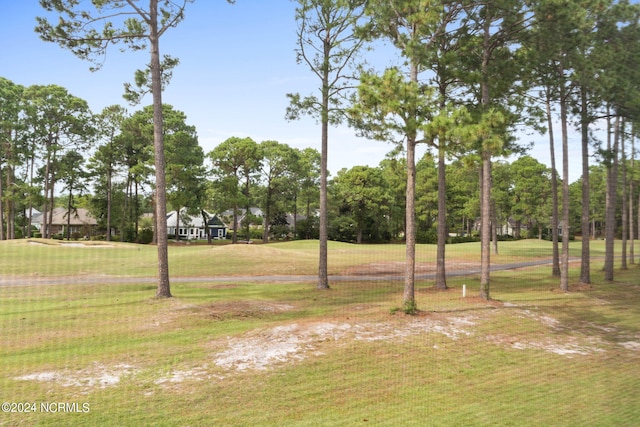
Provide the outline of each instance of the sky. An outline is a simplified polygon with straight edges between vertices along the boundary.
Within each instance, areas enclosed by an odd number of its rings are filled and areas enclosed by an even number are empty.
[[[273,140],[301,149],[311,147],[320,151],[320,125],[310,116],[291,122],[284,119],[288,102],[287,93],[318,94],[319,80],[307,66],[296,62],[296,22],[294,17],[295,3],[290,0],[238,0],[232,5],[223,0],[199,0],[187,6],[186,18],[178,27],[169,29],[161,39],[160,54],[168,54],[180,60],[170,84],[163,93],[163,102],[187,114],[187,123],[196,127],[200,144],[206,153],[229,137],[250,137],[256,141]],[[73,95],[86,100],[94,113],[98,113],[106,106],[120,104],[133,112],[152,102],[150,96],[144,98],[141,106],[132,107],[122,98],[124,82],[132,82],[135,70],[144,68],[149,61],[148,52],[121,52],[117,45],[110,48],[100,71],[90,72],[91,63],[77,58],[70,52],[55,44],[42,41],[34,31],[37,16],[46,15],[38,1],[20,1],[0,0],[0,76],[22,86],[55,84],[64,87]],[[354,130],[345,125],[329,129],[329,171],[333,176],[340,169],[361,165],[376,166],[392,148],[391,144],[357,137]],[[536,143],[529,154],[548,165],[549,153],[546,135],[521,133],[519,137],[521,144]],[[570,182],[580,177],[580,136],[573,130],[570,139]],[[375,51],[379,64],[392,64],[395,60],[390,49]],[[559,151],[556,164],[560,167],[561,159]]]

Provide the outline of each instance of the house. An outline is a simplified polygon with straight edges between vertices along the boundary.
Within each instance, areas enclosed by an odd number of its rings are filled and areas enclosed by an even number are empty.
[[[234,225],[234,210],[230,209],[225,211],[220,214],[221,219],[227,223],[232,231],[238,231],[242,230],[246,227],[253,229],[261,228],[264,224],[264,215],[262,209],[255,207],[250,207],[249,210],[242,208],[238,208],[237,213],[237,221]]]
[[[496,234],[499,236],[520,236],[524,234],[528,231],[528,225],[522,223],[518,224],[516,220],[510,217],[507,221],[501,222],[497,224]],[[477,218],[474,224],[474,231],[480,232],[481,226],[481,218]]]
[[[227,232],[227,225],[217,216],[204,211],[205,215],[208,219],[206,223],[202,215],[189,215],[186,208],[181,208],[179,216],[175,210],[167,213],[167,229],[168,235],[185,240],[190,240],[207,239],[207,228],[212,239],[225,239]]]
[[[264,213],[260,208],[254,207],[249,207],[249,218],[253,221],[262,221],[264,217]],[[247,217],[248,217],[246,209],[242,208],[238,208],[238,216],[237,220],[239,229]],[[221,217],[228,221],[229,223],[233,223],[233,209],[229,209],[221,213]]]
[[[281,238],[291,233],[296,228],[296,224],[300,221],[308,218],[304,215],[278,212],[274,213],[272,212],[269,226],[270,232],[277,234]],[[248,227],[252,229],[260,229],[264,230],[265,224],[264,212],[259,207],[250,207],[247,215],[247,210],[243,208],[239,208],[237,212],[237,226],[238,230],[244,229],[247,225],[246,221],[248,218],[249,222]],[[233,230],[233,209],[229,209],[219,214],[230,226]],[[278,231],[274,233],[274,225],[278,225]],[[282,227],[285,227],[284,232]]]
[[[47,226],[51,235],[59,234],[66,236],[67,232],[72,235],[87,237],[95,234],[97,227],[97,221],[87,209],[81,208],[71,211],[70,217],[66,208],[56,208],[51,212],[47,212],[34,214],[32,218],[32,225],[44,235],[45,233],[43,229],[44,219],[44,215],[48,215],[52,214],[52,217],[47,216]]]

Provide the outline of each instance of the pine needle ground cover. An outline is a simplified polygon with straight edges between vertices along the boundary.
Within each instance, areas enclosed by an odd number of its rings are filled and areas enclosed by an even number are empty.
[[[478,280],[474,275],[450,278],[448,291],[435,292],[427,278],[417,286],[418,316],[407,316],[395,309],[401,305],[402,281],[387,277],[403,259],[402,246],[333,245],[333,274],[351,274],[351,280],[333,282],[330,291],[318,291],[310,281],[246,281],[246,275],[313,274],[317,242],[228,247],[187,246],[170,248],[172,275],[182,278],[172,284],[173,299],[153,299],[155,284],[147,279],[155,248],[123,245],[97,248],[2,242],[0,266],[0,393],[8,411],[0,413],[0,425],[223,425],[227,426],[428,425],[634,425],[640,417],[640,270],[637,265],[616,273],[616,282],[605,282],[599,271],[601,245],[594,241],[593,284],[577,285],[578,270],[572,270],[571,293],[561,293],[548,265],[492,273],[492,302],[478,300]],[[511,263],[520,260],[549,257],[551,247],[545,242],[529,241],[504,243],[494,262]],[[472,265],[480,256],[476,245],[455,245],[447,248],[451,264]],[[435,247],[419,247],[419,263],[432,263]]]

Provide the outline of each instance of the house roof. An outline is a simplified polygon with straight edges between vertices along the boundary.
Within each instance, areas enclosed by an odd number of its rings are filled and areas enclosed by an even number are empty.
[[[188,227],[201,228],[205,228],[204,223],[202,215],[189,215],[186,208],[181,208],[179,218],[180,226]],[[177,211],[174,210],[167,213],[167,227],[176,227],[178,219]],[[217,216],[205,211],[209,219],[208,222],[209,225],[226,226]]]
[[[249,211],[252,215],[259,217],[263,217],[264,215],[263,211],[260,208],[256,207],[251,207],[250,206]],[[233,216],[233,209],[229,209],[221,213],[222,216]],[[246,209],[242,208],[238,208],[238,216],[243,218],[246,212]]]
[[[70,222],[66,208],[54,208],[52,219],[50,222],[51,225],[67,225],[69,222],[72,226],[93,225],[97,225],[97,222],[95,218],[87,209],[81,208],[71,211]],[[46,212],[44,213],[40,213],[33,216],[32,223],[37,224],[43,224],[43,214],[50,214]]]

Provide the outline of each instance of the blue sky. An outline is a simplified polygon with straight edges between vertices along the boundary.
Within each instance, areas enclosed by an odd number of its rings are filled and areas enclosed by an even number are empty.
[[[196,127],[201,145],[207,153],[230,136],[251,137],[256,141],[275,140],[297,148],[313,147],[320,150],[320,127],[311,117],[288,123],[284,117],[288,101],[285,93],[298,92],[305,95],[317,92],[318,80],[305,65],[295,63],[296,23],[294,17],[295,2],[288,0],[238,0],[233,6],[222,0],[199,0],[188,6],[185,20],[177,27],[168,31],[161,41],[161,53],[180,58],[180,64],[174,71],[173,78],[163,95],[163,101],[186,113],[188,123]],[[130,107],[122,97],[124,82],[133,82],[133,72],[148,63],[148,52],[122,52],[116,47],[110,48],[102,69],[96,72],[89,71],[90,63],[76,58],[72,53],[54,44],[41,41],[34,31],[35,17],[44,15],[44,10],[34,1],[4,1],[0,18],[0,76],[25,86],[36,84],[56,84],[64,87],[72,94],[86,100],[93,112],[98,112],[108,105],[121,104],[132,112],[141,107]],[[389,144],[356,137],[354,131],[345,126],[329,129],[329,170],[334,175],[340,168],[363,164],[376,166],[393,147]],[[549,155],[544,136],[522,136],[522,142],[540,141],[530,154],[547,164]],[[579,135],[573,134],[571,140],[571,159],[579,159]],[[572,181],[579,176],[579,164],[572,162]],[[144,106],[152,101],[148,97],[143,100]],[[393,58],[381,60],[391,63]]]

